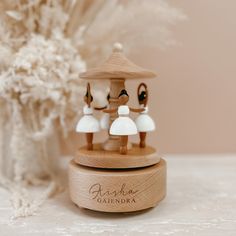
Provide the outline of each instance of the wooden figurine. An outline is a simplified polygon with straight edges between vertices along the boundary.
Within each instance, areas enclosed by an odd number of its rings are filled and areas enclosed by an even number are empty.
[[[135,122],[139,133],[140,139],[140,148],[145,148],[146,146],[146,133],[155,130],[155,124],[153,120],[148,114],[148,108],[147,104],[148,100],[148,91],[147,86],[145,83],[141,83],[138,87],[137,92],[138,99],[140,107],[144,109],[136,119]],[[142,87],[145,90],[141,91]]]
[[[87,87],[87,91],[85,96],[84,97],[84,101],[86,104],[83,109],[83,113],[84,115],[79,121],[77,124],[76,129],[77,132],[85,133],[86,135],[87,145],[87,149],[89,150],[93,150],[93,133],[98,132],[100,129],[99,123],[97,119],[93,116],[93,109],[91,106],[92,100],[93,102],[93,97],[91,94],[90,88],[90,84],[88,82]]]
[[[115,119],[111,125],[110,130],[110,134],[120,136],[120,154],[127,154],[128,135],[133,135],[137,134],[137,128],[134,122],[130,117],[129,119],[129,111],[136,112],[140,112],[144,111],[144,109],[140,109],[130,108],[127,104],[129,100],[129,96],[126,90],[124,88],[120,93],[118,97],[119,103],[119,107],[114,109],[109,109],[103,110],[103,112],[110,113],[114,113],[118,112],[119,117]]]
[[[166,163],[160,156],[154,147],[147,145],[145,139],[146,133],[155,129],[155,125],[148,113],[147,100],[148,102],[148,93],[146,84],[141,83],[138,88],[138,98],[140,107],[136,109],[128,106],[129,96],[125,87],[125,80],[131,80],[152,78],[156,76],[155,73],[137,66],[126,57],[123,52],[122,44],[116,43],[110,56],[107,61],[98,67],[90,69],[80,75],[80,79],[91,80],[110,80],[110,87],[107,107],[96,109],[105,112],[100,122],[101,129],[108,129],[108,139],[104,142],[92,143],[93,133],[99,131],[99,123],[93,115],[93,110],[91,106],[92,98],[89,83],[87,89],[87,93],[84,98],[86,105],[84,108],[84,115],[78,123],[76,131],[86,133],[88,145],[78,148],[74,159],[69,163],[69,191],[71,199],[74,203],[80,207],[105,212],[131,212],[145,209],[156,206],[165,196],[166,192]],[[140,144],[128,142],[128,136],[140,133]],[[140,113],[134,122],[129,116],[130,111]]]

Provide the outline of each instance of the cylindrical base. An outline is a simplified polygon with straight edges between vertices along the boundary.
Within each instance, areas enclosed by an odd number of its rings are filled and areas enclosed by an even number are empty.
[[[85,167],[77,164],[72,160],[69,166],[69,188],[72,201],[80,207],[98,211],[109,212],[130,212],[137,211],[153,207],[166,196],[166,163],[162,158],[159,163],[149,167],[133,169],[119,170],[111,170]]]

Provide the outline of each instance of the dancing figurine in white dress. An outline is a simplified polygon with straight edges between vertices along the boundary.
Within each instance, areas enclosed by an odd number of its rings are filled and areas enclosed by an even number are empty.
[[[147,85],[143,83],[141,83],[138,88],[137,92],[139,103],[141,108],[144,108],[144,111],[140,112],[140,115],[136,118],[135,122],[139,133],[140,138],[140,142],[139,146],[142,148],[145,148],[146,144],[146,133],[155,130],[155,124],[153,120],[148,114],[148,106],[147,108],[148,94]],[[143,87],[144,89],[141,93],[141,89]]]
[[[78,121],[76,128],[76,132],[86,133],[87,147],[88,150],[93,150],[93,133],[98,132],[100,129],[99,122],[93,115],[93,109],[91,106],[91,104],[93,100],[93,98],[90,91],[90,85],[88,82],[87,87],[87,92],[85,96],[84,95],[84,100],[86,104],[83,109],[83,113],[84,113],[83,117]]]
[[[112,135],[116,135],[120,136],[121,140],[120,145],[120,154],[127,154],[128,135],[134,135],[138,133],[137,128],[134,122],[130,117],[129,119],[129,111],[136,112],[141,112],[145,110],[143,108],[139,109],[131,108],[127,105],[126,105],[129,100],[129,95],[128,95],[126,90],[124,88],[120,93],[118,98],[119,100],[119,105],[118,109],[107,109],[103,110],[103,112],[108,113],[114,113],[118,111],[118,113],[119,117],[115,119],[111,125],[110,130],[110,134]]]

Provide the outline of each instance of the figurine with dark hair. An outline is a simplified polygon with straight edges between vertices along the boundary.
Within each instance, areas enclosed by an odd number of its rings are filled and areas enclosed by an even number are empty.
[[[81,118],[77,124],[76,128],[76,132],[86,133],[87,147],[88,150],[92,150],[93,148],[93,133],[98,132],[100,129],[99,123],[97,119],[93,116],[93,109],[91,106],[91,104],[93,100],[93,98],[90,91],[90,85],[88,82],[87,87],[87,91],[85,97],[84,95],[84,100],[86,104],[83,109],[83,113],[84,113],[83,117]]]
[[[143,148],[146,146],[146,133],[155,130],[155,124],[153,120],[148,114],[148,106],[147,108],[148,94],[147,86],[145,83],[141,83],[138,87],[137,92],[138,99],[140,107],[145,109],[143,110],[145,111],[140,112],[140,115],[136,118],[135,122],[139,133],[140,139],[140,147]],[[142,86],[144,90],[142,92],[141,90]]]
[[[119,104],[119,105],[118,109],[107,109],[103,110],[103,112],[108,113],[113,113],[118,112],[119,117],[115,119],[111,125],[110,130],[111,131],[109,131],[111,135],[116,135],[120,136],[121,140],[120,145],[120,154],[126,154],[127,152],[128,136],[137,134],[137,129],[136,125],[133,120],[129,117],[129,113],[130,111],[135,112],[141,112],[145,110],[143,108],[139,109],[130,108],[127,104],[129,100],[129,96],[126,90],[124,88],[120,93],[118,98]]]

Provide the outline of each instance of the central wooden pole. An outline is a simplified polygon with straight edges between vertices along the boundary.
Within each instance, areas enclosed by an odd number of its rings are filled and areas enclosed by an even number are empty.
[[[110,79],[110,93],[109,108],[111,109],[118,108],[119,106],[118,97],[122,89],[125,89],[125,80],[124,78],[121,78],[117,79]],[[116,136],[108,134],[109,136],[108,140],[103,144],[103,149],[109,151],[118,151],[120,147],[120,136]],[[118,117],[118,115],[117,113],[114,113],[110,114],[110,126],[114,120]]]

